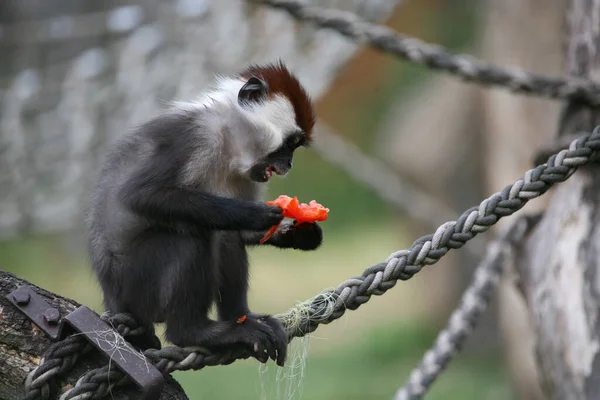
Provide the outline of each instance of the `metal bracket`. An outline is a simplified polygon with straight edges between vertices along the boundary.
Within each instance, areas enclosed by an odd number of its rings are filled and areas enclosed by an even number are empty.
[[[123,348],[123,345],[116,342],[119,340],[124,340],[118,333],[98,316],[95,312],[84,306],[81,306],[64,317],[63,322],[67,324],[80,333],[98,349],[119,366],[121,370],[131,378],[142,391],[143,393],[141,398],[145,400],[155,400],[159,398],[164,386],[164,378],[161,372],[149,361],[141,354],[132,348],[130,344],[126,345],[130,348]]]
[[[67,336],[69,330],[73,330],[85,337],[90,343],[114,362],[125,374],[129,376],[142,391],[142,400],[158,400],[164,387],[164,376],[155,366],[127,343],[128,348],[124,348],[125,343],[119,343],[123,338],[94,312],[87,307],[81,306],[61,319],[59,310],[50,306],[43,297],[39,295],[28,285],[23,285],[5,297],[54,340],[61,339]]]
[[[62,327],[60,323],[61,317],[59,310],[50,306],[46,300],[35,292],[29,285],[23,285],[7,295],[6,298],[31,320],[50,337],[54,340],[59,338]]]

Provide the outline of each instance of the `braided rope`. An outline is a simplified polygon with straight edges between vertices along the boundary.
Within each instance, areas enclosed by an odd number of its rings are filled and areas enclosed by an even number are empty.
[[[49,383],[59,376],[64,374],[73,368],[80,356],[86,354],[95,348],[82,335],[72,335],[60,341],[52,344],[45,351],[38,367],[34,368],[28,375],[25,382],[25,395],[21,398],[24,400],[36,400],[34,399],[47,400],[50,396],[50,390]],[[112,315],[108,313],[104,313],[101,318],[114,328],[120,335],[124,337],[141,335],[147,331],[147,327],[141,327],[132,315],[128,314],[118,314]]]
[[[46,351],[40,361],[40,365],[31,371],[26,378],[25,385],[26,393],[22,400],[49,399],[50,393],[49,382],[61,375],[72,369],[80,355],[85,354],[94,347],[82,337],[78,336],[69,336],[63,340],[52,344]]]
[[[463,295],[459,305],[453,312],[446,327],[439,333],[431,349],[426,352],[418,366],[412,371],[404,386],[397,391],[394,400],[420,399],[460,350],[468,337],[476,326],[487,307],[490,299],[495,290],[505,262],[515,250],[515,246],[520,242],[536,218],[523,217],[518,219],[495,240],[489,244],[484,258],[476,269],[472,280]]]
[[[367,22],[350,12],[313,6],[298,0],[247,0],[255,3],[262,4],[285,11],[298,20],[311,22],[322,28],[331,29],[360,43],[366,43],[379,50],[393,54],[409,62],[424,65],[434,70],[444,71],[457,76],[466,81],[492,86],[502,86],[513,92],[534,95],[556,99],[560,98],[580,101],[594,105],[600,104],[600,85],[592,81],[573,77],[566,79],[535,74],[518,68],[500,67],[468,55],[455,55],[438,45],[433,45],[411,37],[404,36],[387,27]]]
[[[217,353],[201,347],[191,347],[183,348],[175,346],[171,346],[161,349],[147,349],[143,354],[158,370],[165,374],[177,371],[198,370],[208,366],[227,365],[239,359],[245,359],[251,356],[247,350],[242,348],[232,349]],[[62,394],[59,400],[100,399],[110,394],[111,390],[130,383],[125,374],[113,363],[90,371],[81,377],[73,387]]]
[[[511,215],[522,208],[528,201],[544,194],[556,183],[565,181],[581,166],[599,159],[600,141],[600,125],[590,134],[585,134],[571,142],[569,147],[549,157],[546,163],[526,172],[524,177],[466,211],[455,221],[448,222],[439,227],[434,234],[424,236],[416,240],[410,249],[394,252],[383,262],[366,269],[361,276],[344,281],[333,291],[322,293],[304,303],[309,305],[308,316],[303,323],[291,326],[285,321],[292,321],[298,313],[297,307],[277,316],[285,325],[289,338],[300,337],[316,330],[318,325],[329,323],[341,317],[347,309],[354,310],[369,300],[372,295],[382,295],[400,280],[408,280],[426,265],[434,264],[451,249],[458,249],[478,234],[486,231],[503,217]],[[240,348],[216,352],[200,347],[183,348],[171,346],[161,349],[147,349],[144,354],[161,372],[168,373],[178,370],[198,370],[207,366],[230,364],[236,360],[252,357],[247,350]],[[107,377],[114,383],[111,387],[117,387],[127,382],[123,373],[112,365],[92,370],[80,379],[74,387],[63,394],[61,400],[100,398],[108,394]],[[336,298],[333,307],[323,299],[329,296]],[[85,397],[92,393],[94,397]]]

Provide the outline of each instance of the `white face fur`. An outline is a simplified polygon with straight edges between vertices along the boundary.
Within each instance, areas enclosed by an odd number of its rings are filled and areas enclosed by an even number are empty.
[[[223,124],[227,125],[229,132],[233,135],[234,144],[240,151],[236,152],[241,158],[231,160],[232,168],[241,172],[247,172],[255,162],[281,146],[286,136],[301,129],[296,124],[295,114],[292,104],[285,96],[277,95],[263,102],[245,106],[240,105],[238,101],[238,93],[246,81],[225,77],[218,77],[214,89],[206,92],[193,102],[187,103],[175,103],[176,108],[191,110],[209,109],[216,118],[208,122],[213,129],[208,129],[218,135],[222,130]]]

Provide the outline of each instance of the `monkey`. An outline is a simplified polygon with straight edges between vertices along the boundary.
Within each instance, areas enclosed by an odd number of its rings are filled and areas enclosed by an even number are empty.
[[[266,244],[282,249],[315,250],[322,244],[323,236],[320,225],[283,221],[282,209],[262,201],[266,185],[274,174],[284,176],[291,170],[295,149],[310,147],[316,117],[311,97],[296,77],[281,60],[274,63],[249,65],[242,71],[231,76],[218,76],[213,85],[192,101],[174,101],[161,112],[117,139],[108,151],[92,189],[90,205],[86,215],[86,232],[90,262],[103,294],[104,307],[112,313],[131,313],[145,326],[153,328],[155,323],[165,323],[165,338],[177,346],[204,346],[214,349],[243,346],[259,361],[264,363],[271,359],[283,367],[287,352],[287,338],[282,324],[271,315],[252,312],[248,305],[249,263],[246,248],[256,245],[270,227],[282,223]],[[141,349],[154,345],[150,341],[131,339]],[[212,320],[208,314],[215,304],[218,317]]]

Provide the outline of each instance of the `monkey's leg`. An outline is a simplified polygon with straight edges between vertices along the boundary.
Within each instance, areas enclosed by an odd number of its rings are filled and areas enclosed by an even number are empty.
[[[197,239],[178,240],[178,252],[170,255],[174,261],[169,265],[169,284],[164,287],[166,326],[166,336],[169,341],[179,346],[203,346],[214,349],[226,349],[235,346],[245,346],[260,362],[266,362],[269,357],[282,365],[285,359],[286,349],[285,335],[279,324],[279,330],[275,330],[267,319],[249,318],[242,324],[237,324],[238,313],[233,310],[247,311],[245,294],[240,296],[238,292],[247,293],[247,279],[237,279],[234,290],[230,285],[221,286],[224,293],[218,293],[219,298],[233,296],[233,300],[227,302],[229,315],[237,315],[232,320],[216,321],[208,319],[208,312],[219,285],[216,270],[216,261],[210,241]],[[242,265],[231,265],[230,273],[241,274],[247,278],[247,264],[240,261],[247,259],[239,253],[233,253],[229,260]],[[232,245],[228,250],[235,251],[236,247]],[[233,278],[230,274],[226,274],[228,278]]]
[[[133,314],[139,323],[147,329],[143,335],[126,337],[128,341],[138,349],[154,348],[160,348],[161,344],[154,331],[154,323],[164,320],[165,309],[166,303],[164,293],[169,292],[177,273],[177,267],[180,259],[193,259],[195,255],[190,239],[173,235],[169,233],[157,231],[147,231],[141,233],[127,243],[119,257],[114,258],[114,264],[111,271],[114,275],[109,285],[119,289],[111,294],[110,299],[105,303],[110,304],[109,310],[115,313],[123,312]]]
[[[222,240],[220,241],[218,261],[219,287],[217,301],[217,308],[220,320],[233,321],[250,313],[247,301],[249,272],[247,255],[242,237],[238,232],[222,232]]]
[[[266,361],[269,357],[273,358],[277,352],[276,360],[281,366],[285,360],[287,349],[287,338],[283,327],[279,321],[268,315],[250,312],[247,301],[248,285],[248,260],[243,236],[238,232],[222,232],[222,238],[220,242],[218,262],[219,284],[219,293],[217,299],[217,307],[220,320],[224,322],[234,323],[250,332],[245,332],[249,339],[253,337],[252,329],[256,329],[269,335],[269,340],[255,345],[253,349],[259,353],[255,356],[261,361]],[[246,317],[242,322],[237,322],[241,317]]]
[[[199,339],[209,332],[209,327],[214,323],[208,316],[218,286],[216,271],[216,262],[211,238],[207,237],[202,238],[187,236],[173,235],[168,239],[172,245],[166,248],[164,254],[160,301],[166,321],[166,336],[169,341],[180,346],[194,345],[199,344]]]

